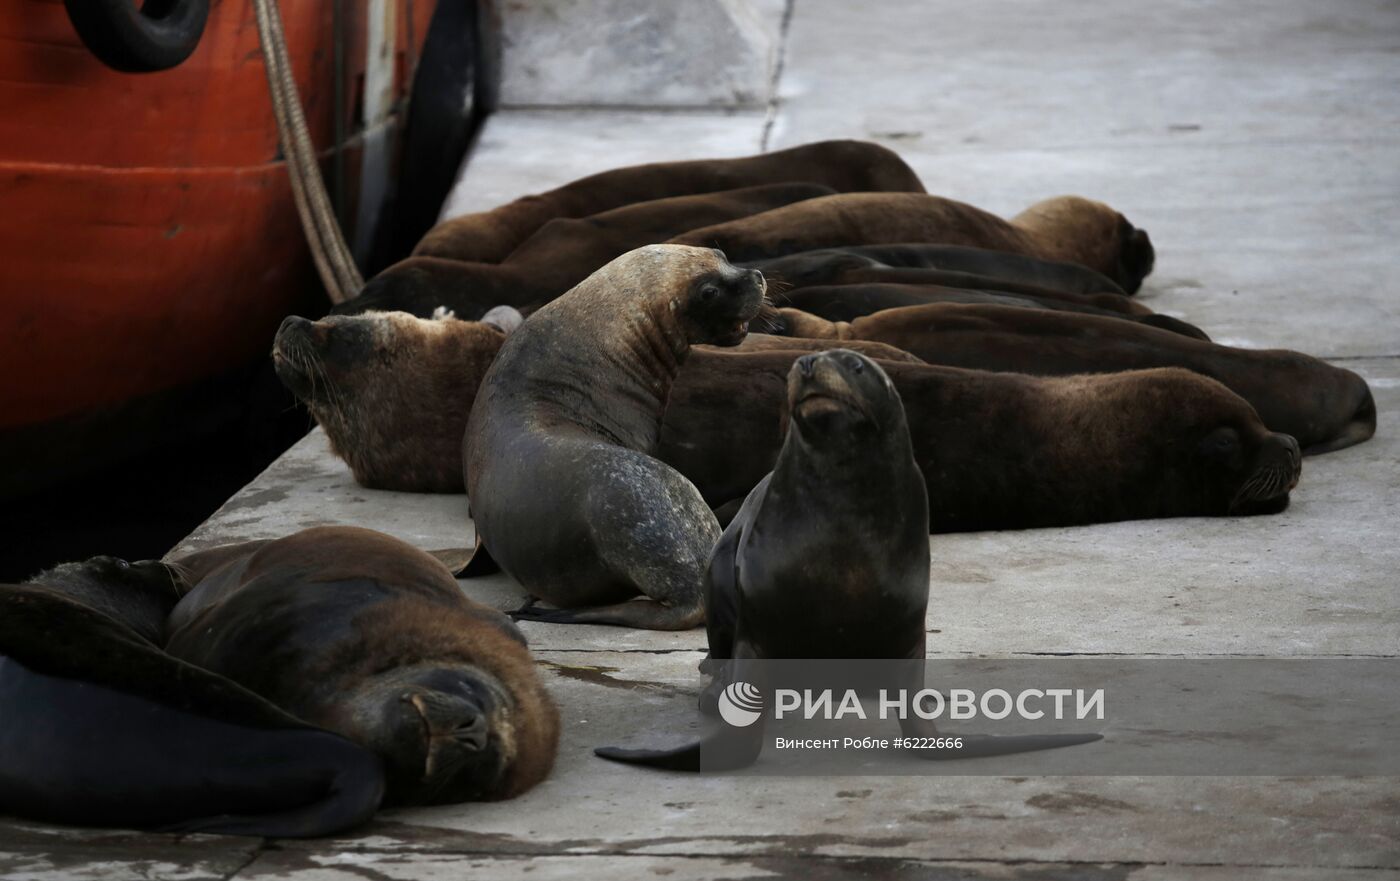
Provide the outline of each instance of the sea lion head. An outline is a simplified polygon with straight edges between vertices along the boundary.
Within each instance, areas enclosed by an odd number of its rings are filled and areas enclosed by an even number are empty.
[[[349,729],[359,741],[373,748],[385,761],[391,802],[403,804],[441,804],[497,798],[510,786],[509,775],[517,750],[512,701],[505,685],[492,673],[470,664],[427,661],[395,668],[360,682],[349,704],[354,710]]]
[[[679,328],[689,344],[738,345],[747,334],[749,322],[757,316],[765,301],[766,285],[763,274],[755,269],[743,269],[730,264],[723,253],[715,249],[668,244],[647,246],[625,254],[596,274],[592,279],[608,285],[614,284],[650,295],[660,294],[667,309],[678,318]]]
[[[1143,478],[1133,482],[1133,492],[1160,500],[1160,516],[1177,516],[1184,512],[1241,515],[1276,513],[1285,509],[1302,470],[1299,445],[1292,436],[1268,430],[1251,404],[1215,380],[1175,367],[1105,377],[1104,402],[1118,415],[1097,417],[1098,425],[1087,427],[1090,432],[1112,433],[1111,423],[1143,432],[1141,441],[1131,443],[1138,451],[1135,462]],[[1095,438],[1084,438],[1091,447]]]
[[[1104,203],[1076,196],[1061,196],[1037,202],[1013,219],[1016,224],[1031,231],[1049,246],[1055,258],[1081,264],[1105,274],[1129,294],[1135,293],[1155,266],[1155,250],[1146,231],[1136,227],[1120,213]]]
[[[905,437],[906,446],[908,434],[902,401],[888,375],[871,359],[848,349],[832,349],[797,358],[788,374],[788,404],[791,429],[803,443],[819,447],[830,443],[850,447],[852,439],[862,446],[872,437]]]
[[[507,306],[488,312],[489,321],[459,321],[454,318],[422,319],[403,312],[373,312],[349,316],[331,316],[315,321],[293,316],[285,319],[277,333],[271,355],[280,381],[307,406],[325,431],[335,452],[346,460],[360,483],[370,487],[390,485],[397,490],[446,491],[460,488],[460,452],[457,445],[482,377],[506,338],[506,331],[519,323],[519,314]]]

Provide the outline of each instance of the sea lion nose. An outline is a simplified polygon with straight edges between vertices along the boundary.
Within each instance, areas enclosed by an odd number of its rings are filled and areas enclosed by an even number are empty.
[[[489,737],[489,724],[484,714],[478,714],[469,719],[460,722],[452,732],[452,739],[463,746],[476,751],[480,751],[486,747]]]
[[[799,358],[797,362],[800,374],[803,378],[810,379],[814,374],[818,354],[810,354]]]

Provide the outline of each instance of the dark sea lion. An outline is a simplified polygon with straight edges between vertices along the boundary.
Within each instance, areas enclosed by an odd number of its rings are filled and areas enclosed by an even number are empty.
[[[930,364],[1047,376],[1112,372],[1159,367],[1183,367],[1217,380],[1249,402],[1270,429],[1295,437],[1305,455],[1341,449],[1369,439],[1375,432],[1376,407],[1368,384],[1353,372],[1297,352],[1277,349],[1256,350],[1228,347],[1116,319],[1059,312],[1035,312],[995,305],[940,304],[891,309],[846,322],[831,322],[783,309],[782,325],[794,335],[836,341],[855,339],[883,342],[912,352]]]
[[[540,682],[522,636],[505,616],[464,596],[449,570],[433,557],[383,533],[352,527],[317,527],[279,539],[212,549],[179,559],[193,588],[170,613],[166,651],[172,656],[236,682],[302,720],[341,735],[375,753],[384,763],[388,804],[437,804],[513,797],[539,782],[551,769],[557,746],[558,714]]]
[[[787,374],[789,429],[773,470],[752,490],[713,551],[706,578],[706,630],[718,688],[738,680],[766,692],[761,661],[771,659],[886,659],[922,662],[926,656],[926,621],[929,592],[928,500],[899,396],[888,376],[873,362],[849,350],[838,349],[800,357]],[[613,760],[681,770],[730,769],[753,763],[763,746],[765,717],[761,713],[755,726],[722,728],[707,740],[674,749],[652,750],[597,749],[595,754]],[[962,750],[918,750],[925,757],[958,758],[1061,746],[1098,739],[1093,734],[1077,739],[965,736]],[[900,723],[906,737],[937,737],[934,723],[911,714]],[[925,687],[921,664],[910,664],[899,684],[915,694]],[[705,751],[720,751],[706,762]]]
[[[387,268],[368,282],[358,296],[334,308],[335,314],[355,314],[367,311],[404,311],[426,318],[442,307],[465,319],[478,319],[492,306],[505,304],[528,312],[556,298],[612,259],[632,249],[668,239],[696,227],[752,215],[800,201],[834,193],[831,187],[813,183],[793,182],[639,202],[577,219],[560,219],[547,222],[499,265],[416,255]]]
[[[717,251],[659,244],[633,251],[608,264],[564,296],[535,312],[507,341],[488,370],[470,415],[463,445],[463,470],[479,542],[500,566],[536,596],[562,608],[556,611],[528,611],[523,617],[560,622],[606,623],[657,629],[685,629],[697,625],[703,614],[700,590],[704,563],[721,530],[691,482],[652,456],[669,390],[692,344],[738,345],[763,302],[765,285],[760,272],[732,267]]]
[[[934,532],[1075,524],[1133,518],[1254,513],[1269,502],[1280,509],[1288,503],[1286,487],[1266,496],[1262,480],[1240,495],[1248,479],[1271,472],[1292,440],[1269,439],[1250,405],[1212,380],[1182,371],[1160,370],[1105,376],[1043,378],[882,362],[905,401],[917,454],[936,504],[930,518]],[[443,330],[420,331],[425,321],[407,318],[381,322],[381,333],[400,333],[396,359],[362,358],[349,347],[335,349],[347,362],[324,361],[313,369],[328,377],[309,404],[322,419],[334,447],[346,457],[361,483],[397,489],[398,470],[441,477],[434,491],[460,492],[463,479],[449,476],[443,461],[457,468],[467,412],[441,403],[474,398],[482,373],[470,373],[479,356],[463,362],[457,344],[441,344]],[[785,375],[796,357],[829,341],[796,341],[810,345],[802,351],[736,352],[695,347],[676,379],[662,420],[658,457],[690,479],[714,508],[743,498],[772,466],[782,442]],[[1188,451],[1204,437],[1202,426],[1242,425],[1241,453],[1230,468],[1214,469],[1207,455],[1194,458]],[[1122,441],[1100,448],[1102,462],[1055,452],[1078,449],[1080,432]],[[1131,432],[1099,432],[1094,423],[1116,424],[1118,401]],[[441,396],[425,409],[409,388],[436,388]],[[1150,472],[1173,457],[1187,462],[1165,475]],[[1190,487],[1219,481],[1217,492]],[[1151,496],[1159,482],[1167,488],[1161,500]],[[1022,496],[1021,484],[1040,489]],[[352,320],[375,323],[376,315]]]
[[[503,261],[524,241],[551,219],[584,217],[641,201],[721,191],[767,184],[801,182],[820,184],[841,192],[925,192],[917,176],[897,154],[875,143],[834,139],[741,158],[652,163],[616,169],[589,176],[547,192],[520,198],[494,209],[449,219],[430,230],[415,250],[414,255],[491,263]]]
[[[955,287],[982,286],[967,283],[967,279],[984,279],[1009,291],[1026,290],[1033,293],[1048,290],[1083,295],[1110,294],[1125,296],[1121,288],[1107,276],[1079,264],[1039,259],[1021,254],[979,248],[934,244],[899,243],[818,249],[755,262],[754,267],[764,272],[767,278],[795,287],[869,281],[901,281],[938,284]],[[896,270],[894,277],[872,277],[861,274],[874,272]],[[922,278],[914,273],[930,273]]]
[[[24,585],[0,585],[0,765],[0,813],[65,824],[284,837],[324,836],[350,829],[372,817],[384,794],[384,772],[376,755],[340,736],[312,727],[229,680],[169,656],[157,646],[165,617],[182,590],[181,573],[155,561],[131,564],[105,557],[57,568]]]
[[[1167,315],[1118,311],[1102,308],[1089,302],[1086,296],[1053,292],[1037,295],[986,289],[967,289],[926,284],[849,283],[831,286],[815,286],[788,291],[773,297],[777,304],[832,321],[850,321],[888,309],[938,303],[951,303],[973,305],[991,305],[1093,315],[1144,324],[1197,339],[1209,340],[1204,331],[1186,322]],[[779,325],[773,325],[769,329],[782,333]]]
[[[755,262],[815,249],[913,242],[969,246],[1079,264],[1107,276],[1126,293],[1135,293],[1152,268],[1155,253],[1147,235],[1106,204],[1069,195],[1040,202],[1008,221],[961,202],[919,193],[843,193],[793,204],[754,216],[689,231],[670,240],[675,243],[720,248],[736,262]]]

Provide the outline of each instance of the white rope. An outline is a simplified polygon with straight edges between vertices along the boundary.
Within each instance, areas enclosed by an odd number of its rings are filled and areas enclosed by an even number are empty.
[[[254,0],[258,28],[271,99],[298,213],[318,272],[332,302],[338,304],[357,296],[364,283],[332,209],[309,133],[288,56],[280,13],[275,0]]]

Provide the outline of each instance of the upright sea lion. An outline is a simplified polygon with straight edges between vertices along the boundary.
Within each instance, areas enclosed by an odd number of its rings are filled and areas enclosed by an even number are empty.
[[[832,322],[786,309],[780,311],[783,329],[798,336],[836,341],[855,339],[883,342],[910,351],[931,364],[1048,376],[1116,372],[1157,367],[1183,367],[1214,378],[1248,401],[1270,429],[1295,437],[1305,455],[1342,449],[1370,438],[1375,432],[1376,408],[1368,384],[1355,373],[1300,353],[1281,349],[1256,350],[1228,347],[1113,318],[1057,312],[1038,312],[996,305],[935,304],[885,310],[848,322]]]
[[[713,551],[706,578],[706,622],[710,664],[718,666],[715,683],[742,682],[764,693],[764,659],[885,659],[922,662],[926,656],[926,620],[929,597],[928,500],[899,397],[890,379],[875,363],[847,349],[799,357],[788,373],[787,396],[791,424],[773,470],[750,493]],[[706,740],[676,749],[652,750],[597,749],[597,755],[619,761],[684,770],[736,768],[752,763],[763,747],[765,714],[760,713],[754,726],[723,728]],[[963,736],[958,750],[917,752],[929,758],[959,758],[1062,746],[1099,739],[1093,735],[1075,738]],[[921,663],[892,665],[907,693],[916,694],[925,687]],[[939,734],[932,722],[910,714],[900,722],[906,737],[925,738]]]
[[[645,200],[720,191],[765,184],[799,182],[822,184],[840,192],[925,192],[917,176],[894,152],[874,143],[845,140],[815,142],[780,151],[738,158],[653,163],[616,169],[586,177],[544,193],[523,197],[494,209],[449,219],[430,230],[415,250],[414,255],[491,263],[503,261],[518,245],[551,219],[584,217]]]
[[[157,647],[165,617],[183,586],[181,573],[155,561],[130,564],[106,557],[59,567],[24,585],[0,585],[0,769],[0,813],[67,824],[284,837],[328,836],[369,820],[385,792],[383,771],[377,756],[341,736],[312,727],[231,681],[167,655]]]
[[[302,720],[341,735],[375,753],[382,760],[387,781],[386,802],[393,804],[437,804],[513,797],[541,781],[552,766],[557,746],[558,714],[538,679],[523,637],[505,615],[465,598],[448,569],[433,557],[385,534],[353,527],[317,527],[284,538],[206,550],[178,560],[193,587],[170,613],[166,651],[172,656],[237,682]]]
[[[853,246],[812,250],[754,262],[767,278],[795,287],[877,281],[942,284],[954,287],[983,286],[966,282],[968,278],[989,280],[991,287],[1010,284],[1024,287],[1002,287],[1008,291],[1026,290],[1031,293],[1047,290],[1083,295],[1110,294],[1125,295],[1116,283],[1101,273],[1074,263],[1038,259],[1021,254],[979,248],[934,244],[901,243],[895,244]],[[882,271],[893,273],[887,277],[876,276]]]
[[[1008,221],[964,203],[930,195],[911,193],[843,193],[806,201],[742,219],[693,230],[670,240],[676,243],[719,248],[738,262],[759,261],[817,249],[866,244],[927,243],[969,246],[1079,264],[1107,276],[1128,294],[1135,293],[1154,265],[1154,250],[1147,235],[1105,204],[1069,195],[1039,202]]]
[[[1136,518],[1254,513],[1287,506],[1287,485],[1299,472],[1289,464],[1289,479],[1269,491],[1262,475],[1277,473],[1292,441],[1269,437],[1248,404],[1212,380],[1172,369],[1105,376],[1041,378],[921,365],[894,366],[882,360],[905,401],[917,454],[935,502],[930,521],[934,532],[1074,524]],[[388,333],[400,338],[392,347],[395,357],[361,355],[330,340],[304,350],[312,360],[307,368],[288,363],[281,370],[292,388],[311,388],[304,375],[313,372],[329,378],[316,386],[310,404],[361,483],[398,489],[398,471],[437,475],[439,492],[461,492],[461,475],[449,476],[444,461],[456,468],[467,411],[446,406],[444,402],[472,400],[483,372],[471,373],[476,360],[459,362],[461,348],[442,337],[452,329],[424,328],[425,320],[370,315],[338,320],[382,325],[374,334],[355,332],[354,340]],[[696,347],[676,378],[662,421],[658,457],[682,472],[714,507],[742,499],[772,466],[781,444],[785,376],[799,352],[728,352]],[[1240,454],[1218,469],[1206,453],[1192,454],[1210,430],[1240,425]],[[436,405],[423,408],[410,389],[437,389]],[[1093,436],[1100,459],[1092,460],[1080,434]],[[1132,430],[1103,430],[1119,424]]]
[[[500,264],[465,262],[420,255],[398,262],[371,279],[358,296],[334,308],[336,314],[354,314],[369,311],[404,311],[426,318],[442,307],[465,319],[477,319],[492,306],[505,304],[528,312],[559,296],[612,259],[632,249],[665,240],[696,227],[744,217],[835,192],[829,187],[815,183],[793,182],[638,202],[578,219],[560,219],[547,222]]]
[[[1144,310],[1140,313],[1119,311],[1101,308],[1084,295],[1066,294],[1051,291],[1040,294],[1014,293],[991,289],[968,289],[927,284],[849,283],[836,285],[800,288],[775,296],[777,304],[832,321],[850,321],[888,309],[938,303],[951,303],[973,305],[996,305],[1017,308],[1094,315],[1139,323],[1202,340],[1209,340],[1204,331],[1182,320]]]
[[[484,378],[469,419],[463,446],[463,470],[479,542],[502,568],[535,595],[561,607],[558,611],[526,611],[523,617],[560,622],[606,623],[655,629],[684,629],[698,625],[703,614],[701,585],[704,563],[721,529],[693,484],[652,456],[670,388],[693,343],[736,345],[763,303],[765,285],[760,272],[732,267],[717,251],[660,245],[634,250],[607,265],[564,296],[535,312],[505,343]]]

